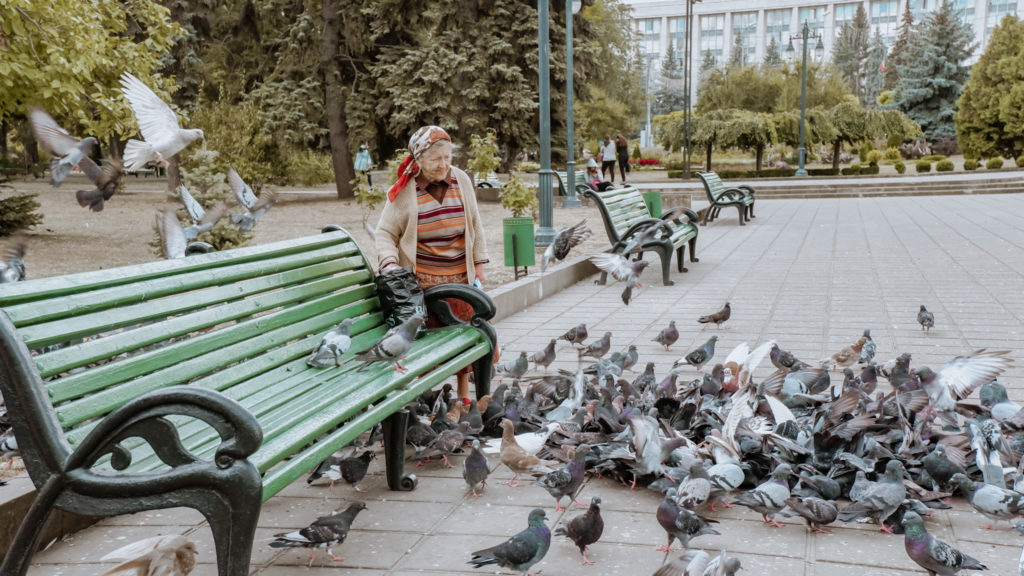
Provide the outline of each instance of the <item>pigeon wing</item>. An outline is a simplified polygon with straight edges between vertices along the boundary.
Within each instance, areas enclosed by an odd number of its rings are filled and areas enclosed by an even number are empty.
[[[958,357],[944,366],[939,372],[937,379],[940,385],[950,390],[955,397],[959,400],[966,398],[977,388],[984,384],[993,380],[1009,366],[1010,360],[1005,357],[1008,351],[993,351],[979,350],[968,356]]]
[[[29,116],[35,138],[47,153],[52,156],[63,157],[76,148],[78,141],[63,129],[56,122],[46,111],[40,108],[30,108]]]
[[[122,92],[134,111],[143,138],[150,144],[169,141],[177,137],[177,133],[180,129],[177,117],[168,105],[162,100],[145,84],[130,73],[126,72],[121,75]]]
[[[187,243],[184,231],[181,226],[174,212],[170,210],[164,210],[157,214],[156,223],[157,229],[161,240],[161,244],[165,257],[169,259],[176,258],[184,256]]]
[[[83,156],[78,165],[88,178],[92,182],[98,187],[104,185],[99,181],[103,174],[103,173],[97,164],[87,156]]]
[[[604,253],[591,256],[591,260],[597,267],[606,272],[618,281],[627,281],[631,274],[631,271],[627,260],[619,254]]]
[[[537,553],[539,544],[534,536],[528,529],[516,535],[491,549],[491,556],[502,561],[507,565],[520,566],[532,560]]]
[[[194,224],[199,224],[205,215],[205,211],[202,206],[190,193],[184,185],[179,185],[178,191],[187,213]]]
[[[246,210],[250,211],[254,210],[258,199],[253,192],[250,186],[245,183],[244,181],[233,167],[229,167],[227,175],[228,184],[238,201]]]

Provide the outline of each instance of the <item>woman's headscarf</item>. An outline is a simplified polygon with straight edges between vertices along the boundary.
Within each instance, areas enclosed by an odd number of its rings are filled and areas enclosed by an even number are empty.
[[[415,161],[428,149],[437,142],[442,140],[451,142],[451,138],[445,130],[438,126],[423,126],[415,132],[410,139],[408,147],[410,152],[401,163],[398,170],[397,181],[388,191],[388,200],[393,202],[397,195],[407,184],[410,178],[419,172],[419,167]]]

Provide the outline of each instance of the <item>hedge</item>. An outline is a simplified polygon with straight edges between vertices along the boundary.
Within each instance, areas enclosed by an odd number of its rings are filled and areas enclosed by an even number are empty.
[[[933,155],[928,155],[921,158],[920,160],[931,162],[936,162],[946,160],[947,156],[939,154],[931,154]]]
[[[1016,166],[1020,168],[1024,168],[1024,155],[1023,155],[1016,157],[1015,162]]]
[[[858,164],[854,164],[849,167],[841,169],[841,174],[845,176],[854,175],[860,175],[862,167]]]
[[[915,166],[917,173],[930,172],[931,170],[931,162],[923,159],[916,161]]]
[[[937,162],[935,168],[937,172],[944,172],[953,171],[954,165],[951,160],[945,159],[947,160],[941,160]]]
[[[896,161],[893,165],[898,174],[904,174],[906,170],[906,167],[903,161]]]
[[[973,159],[966,159],[963,166],[965,170],[972,171],[978,169],[979,165],[978,161]]]
[[[996,157],[988,160],[985,165],[986,169],[999,169],[1003,167],[1003,161],[1001,157]]]

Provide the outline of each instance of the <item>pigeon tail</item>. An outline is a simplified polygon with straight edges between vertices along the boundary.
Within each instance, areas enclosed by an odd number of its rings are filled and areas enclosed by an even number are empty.
[[[159,155],[155,149],[148,143],[130,138],[125,145],[123,161],[126,172],[134,172],[140,169],[149,161],[159,159]]]

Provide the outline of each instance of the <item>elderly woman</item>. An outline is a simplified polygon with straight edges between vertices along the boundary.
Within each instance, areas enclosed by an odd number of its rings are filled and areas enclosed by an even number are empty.
[[[398,267],[410,267],[423,289],[445,283],[473,283],[477,279],[484,281],[484,264],[488,262],[485,239],[472,182],[466,173],[452,165],[452,144],[450,136],[439,126],[425,126],[415,132],[409,142],[410,153],[400,165],[397,181],[391,188],[376,231],[376,245],[379,261],[379,273],[384,274]],[[467,303],[449,298],[453,314],[461,319],[470,320],[474,311]],[[460,398],[468,398],[468,379],[470,371],[468,367],[458,374],[458,393]],[[432,319],[428,319],[428,327],[437,326]]]

